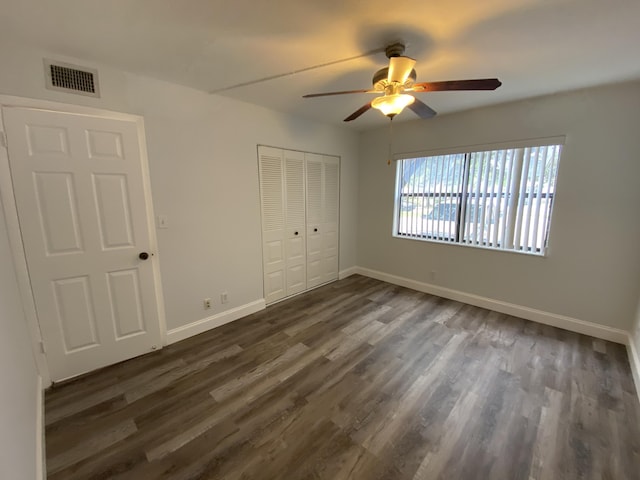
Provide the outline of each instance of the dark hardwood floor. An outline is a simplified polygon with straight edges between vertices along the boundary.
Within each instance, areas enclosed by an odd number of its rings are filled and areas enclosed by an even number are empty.
[[[640,479],[640,411],[625,347],[399,287],[356,275],[275,305],[266,310],[142,357],[113,366],[51,389],[46,396],[46,441],[49,480],[100,479],[334,479],[508,479]]]

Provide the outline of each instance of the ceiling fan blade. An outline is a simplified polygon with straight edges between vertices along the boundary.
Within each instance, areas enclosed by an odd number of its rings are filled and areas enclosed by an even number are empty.
[[[364,89],[360,90],[340,91],[323,93],[309,94],[303,95],[303,98],[309,98],[326,96],[339,95],[347,94],[366,93],[380,93],[379,91],[373,90]]]
[[[345,122],[348,122],[354,120],[363,114],[367,111],[372,108],[371,102],[369,102],[353,113],[344,119]]]
[[[488,78],[486,79],[477,79],[461,80],[417,83],[409,90],[417,92],[442,91],[454,91],[477,90],[495,90],[503,84],[496,78]]]
[[[434,117],[438,113],[435,111],[419,99],[415,98],[414,102],[408,106],[418,116],[423,119],[428,119]]]
[[[268,81],[285,77],[308,71],[325,67],[372,55],[380,52],[384,52],[386,48],[378,48],[353,56],[306,67],[279,74],[269,76],[224,87],[214,89],[209,92],[211,94],[215,94],[234,89]]]
[[[391,57],[388,72],[388,83],[397,82],[401,84],[404,84],[413,69],[413,68],[417,61],[409,57],[401,56],[397,57]]]

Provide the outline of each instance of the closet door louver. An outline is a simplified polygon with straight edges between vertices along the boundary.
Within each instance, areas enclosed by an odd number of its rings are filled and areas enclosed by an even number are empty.
[[[264,293],[266,303],[271,303],[286,296],[285,234],[284,192],[283,173],[283,155],[281,150],[267,147],[259,147],[259,165],[262,219],[263,264],[264,272]]]

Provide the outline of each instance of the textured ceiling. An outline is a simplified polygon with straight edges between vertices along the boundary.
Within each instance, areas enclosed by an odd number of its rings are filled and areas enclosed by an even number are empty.
[[[640,0],[434,0],[430,1],[332,0],[101,0],[4,0],[0,16],[0,42],[20,42],[63,55],[96,62],[211,92],[233,85],[362,54],[398,40],[407,43],[406,55],[417,59],[417,81],[499,77],[504,86],[493,92],[436,92],[417,95],[441,114],[564,90],[640,78]],[[302,94],[335,90],[369,88],[372,74],[388,62],[383,53],[226,91],[219,94],[325,122],[341,124],[343,118],[373,98],[367,94],[309,99],[301,99]],[[381,125],[388,120],[374,109],[347,126],[358,129]],[[399,115],[397,121],[415,119],[411,111]]]

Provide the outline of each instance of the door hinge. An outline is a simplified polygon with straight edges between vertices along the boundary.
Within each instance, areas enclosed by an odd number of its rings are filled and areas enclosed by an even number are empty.
[[[45,346],[43,342],[39,342],[40,350],[42,354],[46,354],[46,350]]]
[[[0,146],[4,148],[7,148],[7,139],[6,134],[4,131],[0,131]]]

